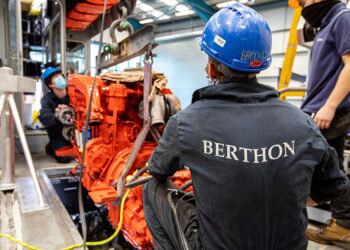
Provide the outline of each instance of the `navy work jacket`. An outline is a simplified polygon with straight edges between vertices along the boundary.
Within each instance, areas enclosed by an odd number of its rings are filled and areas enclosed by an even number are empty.
[[[339,168],[337,155],[334,149],[329,146],[312,119],[299,109],[288,103],[281,101],[278,93],[275,89],[252,81],[246,82],[222,81],[218,84],[197,90],[193,95],[193,102],[189,107],[173,116],[168,122],[162,138],[149,161],[150,173],[157,178],[163,179],[182,169],[184,165],[189,167],[192,175],[201,242],[205,249],[267,249],[306,249],[307,241],[305,233],[308,222],[306,207],[306,201],[308,194],[317,202],[325,202],[344,192],[349,184],[347,178]]]
[[[41,107],[39,119],[41,123],[45,126],[49,136],[51,146],[53,150],[57,150],[64,147],[71,145],[70,142],[65,139],[62,134],[63,124],[56,119],[55,114],[55,110],[59,104],[64,104],[69,105],[69,96],[67,95],[62,99],[57,98],[51,91],[41,98]]]

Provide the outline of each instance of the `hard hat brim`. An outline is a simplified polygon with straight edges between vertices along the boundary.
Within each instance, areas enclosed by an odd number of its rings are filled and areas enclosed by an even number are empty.
[[[202,37],[201,36],[196,38],[195,39],[195,40],[201,47],[202,43]]]

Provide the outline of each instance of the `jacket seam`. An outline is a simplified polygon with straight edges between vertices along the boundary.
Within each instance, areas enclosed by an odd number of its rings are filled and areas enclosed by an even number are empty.
[[[176,122],[176,134],[178,135],[179,139],[179,146],[180,156],[182,160],[183,160],[182,154],[183,156],[183,150],[182,145],[183,143],[182,134],[179,128],[179,121],[177,116],[174,116],[174,118]]]

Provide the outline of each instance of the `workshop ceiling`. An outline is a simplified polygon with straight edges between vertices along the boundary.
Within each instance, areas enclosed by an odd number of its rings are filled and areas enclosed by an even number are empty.
[[[137,0],[136,6],[134,14],[129,17],[143,23],[159,23],[172,22],[176,21],[190,18],[198,16],[202,17],[200,12],[208,13],[210,17],[211,11],[206,6],[212,9],[212,12],[216,12],[218,9],[218,4],[223,3],[229,1],[217,0],[200,0],[194,1],[184,0]],[[250,7],[261,5],[268,3],[276,2],[280,2],[282,1],[270,0],[236,0]],[[196,9],[194,8],[199,7]]]
[[[174,22],[195,17],[199,17],[206,22],[218,9],[219,5],[226,2],[236,2],[234,1],[212,0],[132,0],[108,0],[107,8],[108,10],[114,5],[127,2],[131,3],[133,9],[136,1],[136,5],[133,14],[129,15],[129,20],[133,21],[131,25],[141,25],[149,23],[161,23]],[[74,30],[84,30],[100,16],[103,9],[103,4],[104,0],[72,0],[66,1],[67,13],[67,28]],[[252,7],[274,2],[285,2],[287,1],[265,0],[238,0],[236,1]]]

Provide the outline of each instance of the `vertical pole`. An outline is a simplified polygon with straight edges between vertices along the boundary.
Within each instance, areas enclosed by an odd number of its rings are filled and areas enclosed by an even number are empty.
[[[5,103],[6,99],[6,95],[2,94],[0,98],[0,128],[2,145],[1,146],[1,161],[0,163],[2,167],[2,179],[1,188],[10,189],[14,188],[14,144],[13,123],[13,119],[9,108],[7,104]]]
[[[61,56],[61,60],[62,72],[65,77],[66,75],[66,32],[66,15],[65,0],[57,0],[58,3],[60,8],[60,38]]]
[[[2,93],[0,97],[0,122],[1,143],[2,141],[1,148],[1,160],[0,164],[2,168],[2,181],[1,185],[2,189],[14,189],[14,142],[13,119],[9,107],[6,103],[7,94]],[[13,75],[13,70],[9,68],[2,68],[2,71],[6,74]]]
[[[21,0],[16,0],[16,28],[17,48],[17,62],[18,72],[17,74],[21,76],[23,75],[23,48],[22,43],[23,45],[22,36],[22,15],[21,4]]]
[[[36,174],[32,158],[29,149],[28,145],[22,125],[20,119],[14,99],[12,94],[8,94],[8,99],[17,130],[23,149],[28,166],[32,177],[37,194],[38,196],[40,206],[44,206],[45,204],[42,192]]]
[[[17,42],[16,40],[17,48],[17,75],[22,76],[24,75],[23,62],[23,52],[22,25],[22,17],[21,0],[16,0],[16,36]],[[22,93],[18,93],[17,95],[19,98],[20,116],[20,117],[22,121],[24,120],[24,116],[23,109],[24,105],[23,98],[24,94]]]
[[[5,94],[1,94],[0,99],[0,117],[3,111],[4,106],[6,98],[6,95]]]
[[[47,62],[48,62],[52,61],[50,62],[56,61],[56,55],[55,51],[56,51],[55,47],[54,38],[53,25],[50,25],[49,28],[49,44],[48,42],[49,47],[48,51],[49,57],[47,57]]]
[[[14,176],[15,172],[14,171],[14,149],[13,118],[10,111],[9,105],[5,103],[4,108],[1,117],[1,124],[2,144],[3,148],[2,153],[2,163],[1,161],[2,167],[2,188],[13,188],[15,179]]]
[[[88,42],[84,42],[85,50],[85,70],[88,72],[90,72],[91,68],[90,63],[91,51],[90,49],[91,45],[89,41]]]

